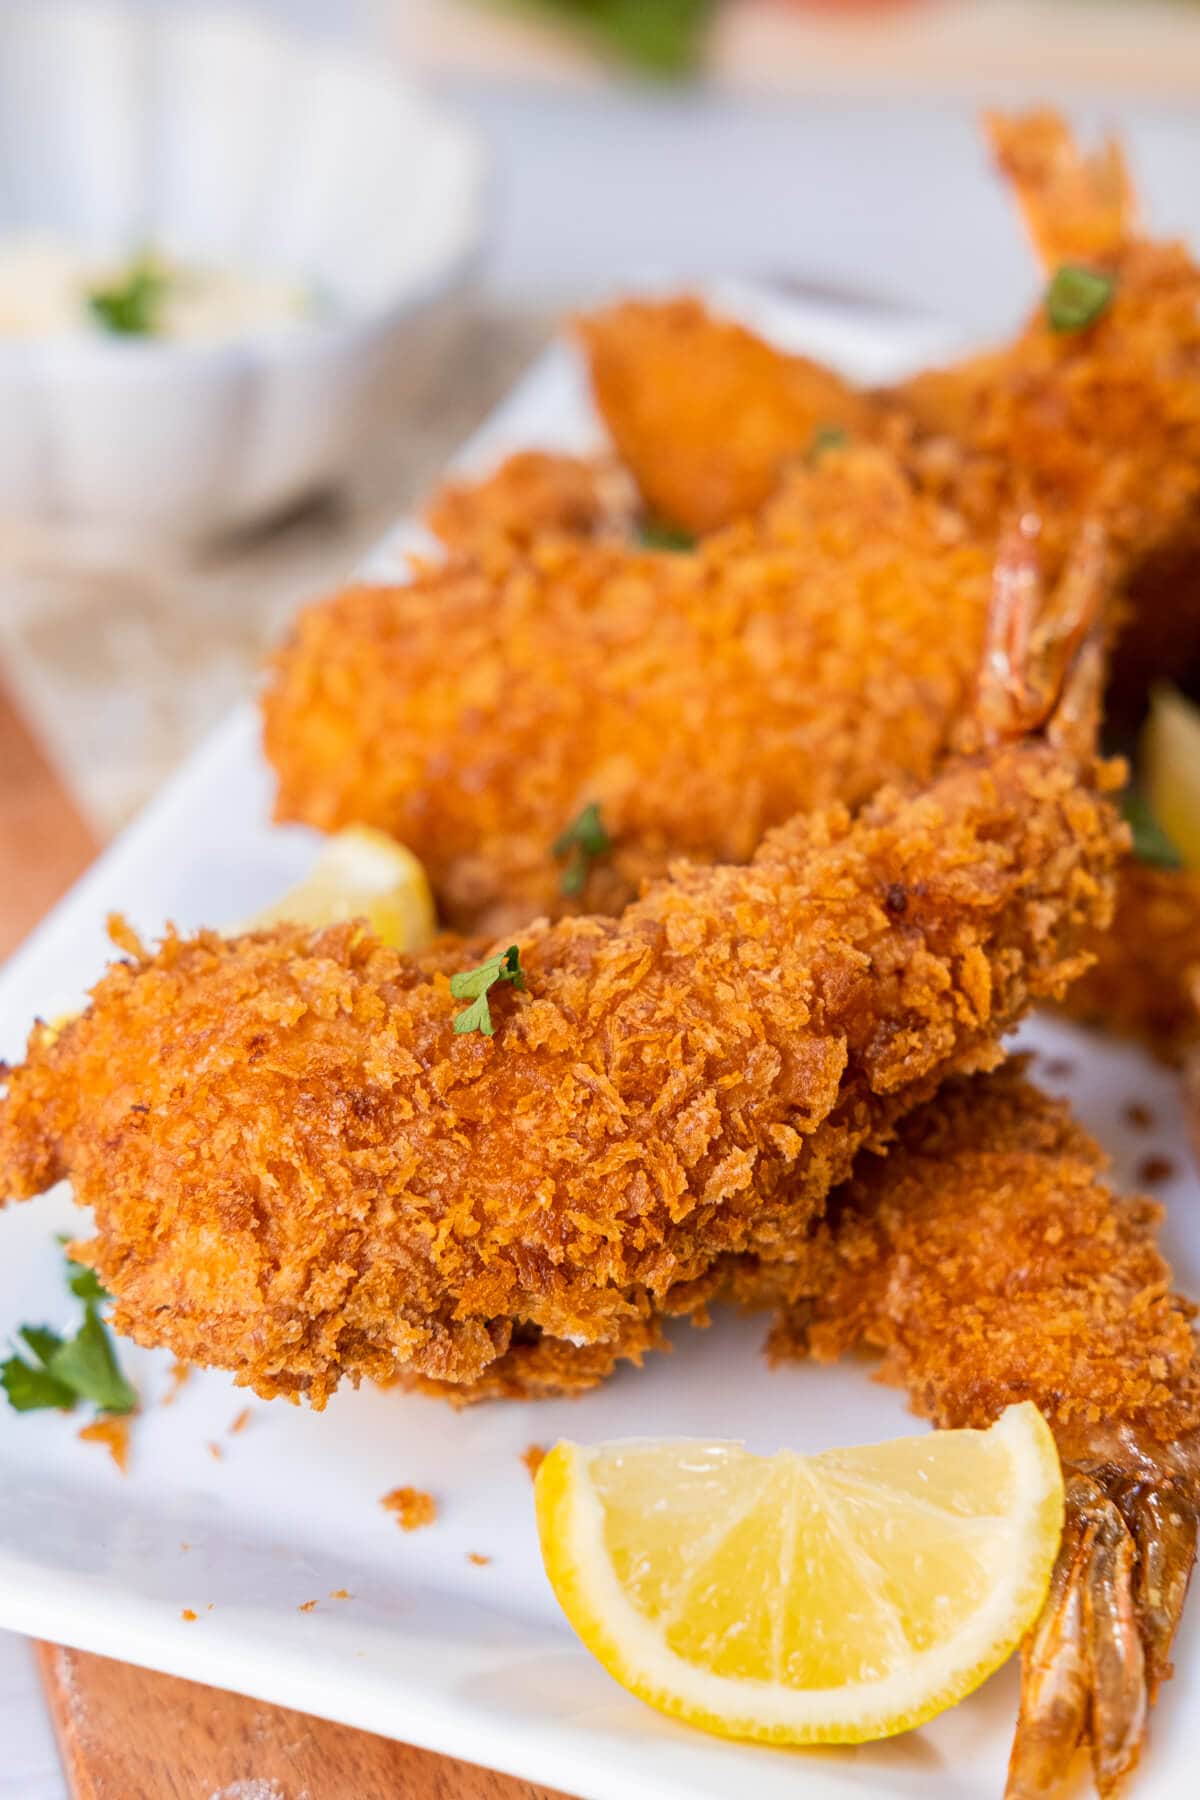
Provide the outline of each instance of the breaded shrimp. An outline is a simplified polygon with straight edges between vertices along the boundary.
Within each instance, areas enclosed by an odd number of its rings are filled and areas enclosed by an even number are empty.
[[[1105,1797],[1117,1791],[1138,1761],[1149,1704],[1170,1670],[1170,1652],[1194,1556],[1200,1495],[1200,1358],[1193,1326],[1196,1308],[1170,1290],[1171,1272],[1154,1239],[1163,1210],[1148,1199],[1116,1199],[1103,1180],[1106,1159],[1060,1104],[1044,1097],[1011,1065],[999,1074],[946,1085],[932,1103],[902,1122],[888,1158],[862,1157],[808,1246],[808,1298],[783,1315],[771,1337],[773,1353],[832,1359],[860,1343],[884,1352],[883,1376],[908,1388],[914,1409],[943,1427],[986,1426],[1011,1402],[1033,1399],[1055,1431],[1067,1475],[1067,1525],[1047,1607],[1025,1645],[1020,1719],[1010,1769],[1008,1800],[1031,1800],[1058,1792],[1080,1742],[1090,1743],[1097,1786]]]
[[[732,529],[690,554],[639,552],[603,543],[544,541],[525,550],[497,542],[481,561],[453,561],[399,588],[354,588],[302,614],[264,695],[265,747],[278,775],[277,817],[332,830],[354,822],[375,825],[406,843],[425,864],[445,922],[456,929],[509,930],[540,913],[615,912],[678,854],[708,861],[745,861],[768,830],[798,812],[839,799],[854,807],[889,780],[931,775],[971,697],[985,626],[993,560],[941,504],[921,497],[885,453],[862,449],[825,455],[817,468],[796,472],[759,522]],[[554,844],[586,806],[599,805],[608,845],[571,895]]]
[[[804,457],[819,434],[835,429],[861,435],[869,419],[869,402],[833,372],[808,359],[779,351],[736,323],[716,317],[698,301],[687,297],[659,302],[627,301],[575,322],[589,361],[596,402],[621,460],[633,476],[652,515],[697,534],[710,532],[761,507],[789,469]]]
[[[680,866],[617,919],[578,918],[535,925],[519,940],[525,991],[507,984],[491,1002],[495,1036],[457,1034],[443,946],[436,971],[383,948],[364,927],[279,928],[230,941],[206,932],[112,966],[85,1012],[55,1037],[37,1031],[0,1107],[0,1192],[26,1198],[69,1176],[99,1235],[83,1250],[116,1298],[116,1328],[190,1360],[227,1367],[262,1394],[306,1394],[320,1406],[340,1378],[416,1376],[476,1383],[522,1333],[603,1346],[727,1256],[786,1257],[863,1147],[885,1147],[899,1119],[950,1074],[994,1064],[1003,1032],[1078,973],[1082,934],[1103,925],[1127,834],[1104,795],[1113,772],[1066,747],[1028,739],[968,757],[918,794],[884,791],[854,820],[838,807],[775,830],[747,867]]]
[[[1130,717],[1140,709],[1151,676],[1166,671],[1185,681],[1200,669],[1200,355],[1200,271],[1182,244],[1152,242],[1138,233],[1132,190],[1123,158],[1112,141],[1092,156],[1080,150],[1060,116],[1044,110],[986,119],[1000,170],[1014,187],[1048,277],[1063,266],[1082,266],[1111,282],[1111,297],[1089,324],[1057,329],[1044,296],[1014,342],[947,368],[927,371],[884,394],[857,394],[831,373],[782,353],[690,299],[617,306],[579,327],[590,357],[596,401],[616,446],[650,505],[678,523],[709,531],[761,506],[786,470],[809,451],[819,414],[856,438],[886,443],[982,534],[995,534],[1014,512],[1029,507],[1042,517],[1047,568],[1070,546],[1083,516],[1101,519],[1109,533],[1126,627],[1115,664],[1115,703]]]

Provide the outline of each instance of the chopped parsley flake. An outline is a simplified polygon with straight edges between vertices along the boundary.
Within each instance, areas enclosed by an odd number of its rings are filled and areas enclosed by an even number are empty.
[[[560,889],[564,896],[575,897],[584,887],[593,862],[611,852],[613,842],[602,821],[599,803],[588,803],[553,843],[552,853],[556,860],[566,861],[560,882]]]
[[[1143,863],[1166,869],[1180,869],[1183,865],[1183,860],[1176,846],[1158,821],[1145,796],[1138,787],[1128,787],[1120,798],[1123,816],[1132,829],[1134,854]]]
[[[455,1034],[464,1034],[477,1031],[488,1037],[495,1035],[489,1002],[489,991],[499,983],[508,983],[518,989],[525,989],[525,975],[520,966],[518,945],[513,945],[473,970],[453,974],[450,980],[451,993],[455,999],[466,999],[473,1002],[455,1017],[453,1027]]]
[[[646,549],[675,552],[686,552],[695,548],[696,540],[692,534],[659,518],[650,515],[642,521],[639,532],[640,543]]]
[[[169,277],[152,257],[143,256],[134,260],[121,277],[108,286],[92,289],[87,296],[88,306],[94,318],[110,333],[121,336],[154,336],[159,331],[161,308],[169,287]]]
[[[1051,328],[1056,332],[1065,333],[1081,330],[1095,323],[1110,305],[1115,289],[1115,283],[1112,277],[1099,271],[1076,265],[1061,265],[1054,275],[1046,292],[1046,311]]]
[[[842,427],[835,424],[826,424],[816,428],[809,445],[806,459],[811,463],[815,463],[828,451],[845,447],[849,440],[849,433]]]

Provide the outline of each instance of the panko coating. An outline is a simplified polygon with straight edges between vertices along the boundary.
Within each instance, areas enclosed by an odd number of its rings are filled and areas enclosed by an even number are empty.
[[[425,571],[404,587],[355,587],[304,612],[276,662],[264,700],[265,748],[278,776],[277,816],[332,831],[355,822],[388,831],[421,858],[447,925],[498,934],[543,913],[616,912],[679,854],[706,861],[748,861],[766,831],[797,813],[838,799],[855,807],[887,781],[932,774],[972,698],[985,632],[993,559],[940,503],[923,497],[883,451],[833,452],[791,478],[765,513],[683,555],[556,538]],[[598,805],[610,850],[593,861],[578,892],[564,892],[564,867],[553,846],[587,806]]]
[[[1004,1031],[1079,972],[1081,937],[1104,923],[1127,834],[1103,792],[1114,773],[1049,741],[1026,739],[960,762],[920,793],[883,792],[854,819],[837,807],[772,832],[746,867],[679,866],[617,919],[575,918],[532,926],[519,940],[525,988],[504,984],[490,1002],[495,1036],[457,1033],[444,943],[427,962],[388,951],[363,927],[279,928],[231,940],[206,932],[112,966],[85,1012],[57,1033],[37,1030],[0,1106],[0,1193],[26,1198],[69,1176],[78,1202],[93,1207],[97,1236],[83,1251],[116,1299],[115,1327],[188,1360],[227,1367],[259,1392],[325,1399],[341,1378],[418,1376],[467,1385],[480,1379],[522,1333],[603,1345],[731,1254],[784,1260],[863,1146],[885,1146],[899,1119],[951,1073],[994,1065]]]

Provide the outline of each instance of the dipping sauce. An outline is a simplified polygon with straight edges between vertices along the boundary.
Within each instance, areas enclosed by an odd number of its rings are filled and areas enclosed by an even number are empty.
[[[180,262],[149,249],[117,261],[100,260],[50,236],[0,238],[0,339],[32,340],[83,335],[142,337],[178,343],[213,343],[264,330],[291,330],[312,321],[320,312],[313,294],[301,284],[252,271],[208,267]]]

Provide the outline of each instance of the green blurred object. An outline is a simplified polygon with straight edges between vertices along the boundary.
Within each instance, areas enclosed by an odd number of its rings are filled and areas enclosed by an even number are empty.
[[[676,552],[692,551],[696,546],[696,537],[664,520],[649,516],[641,525],[638,535],[639,544],[646,549]]]
[[[828,451],[845,447],[849,441],[849,435],[845,429],[837,425],[821,425],[814,433],[808,448],[806,460],[811,464],[817,462]]]
[[[1121,794],[1121,807],[1124,818],[1132,830],[1134,855],[1141,861],[1155,867],[1178,870],[1183,867],[1182,857],[1155,815],[1146,796],[1138,787],[1131,785]]]
[[[1100,271],[1072,265],[1063,265],[1055,273],[1047,289],[1046,300],[1047,315],[1052,329],[1057,332],[1071,332],[1084,329],[1097,321],[1111,303],[1115,285],[1113,277]]]
[[[157,332],[161,307],[169,288],[169,280],[164,269],[151,255],[145,254],[135,259],[110,287],[92,289],[86,299],[94,318],[112,334],[124,336],[153,336]]]
[[[503,0],[510,7],[555,17],[590,38],[596,47],[657,78],[679,78],[695,72],[700,63],[709,25],[715,13],[717,0]]]

